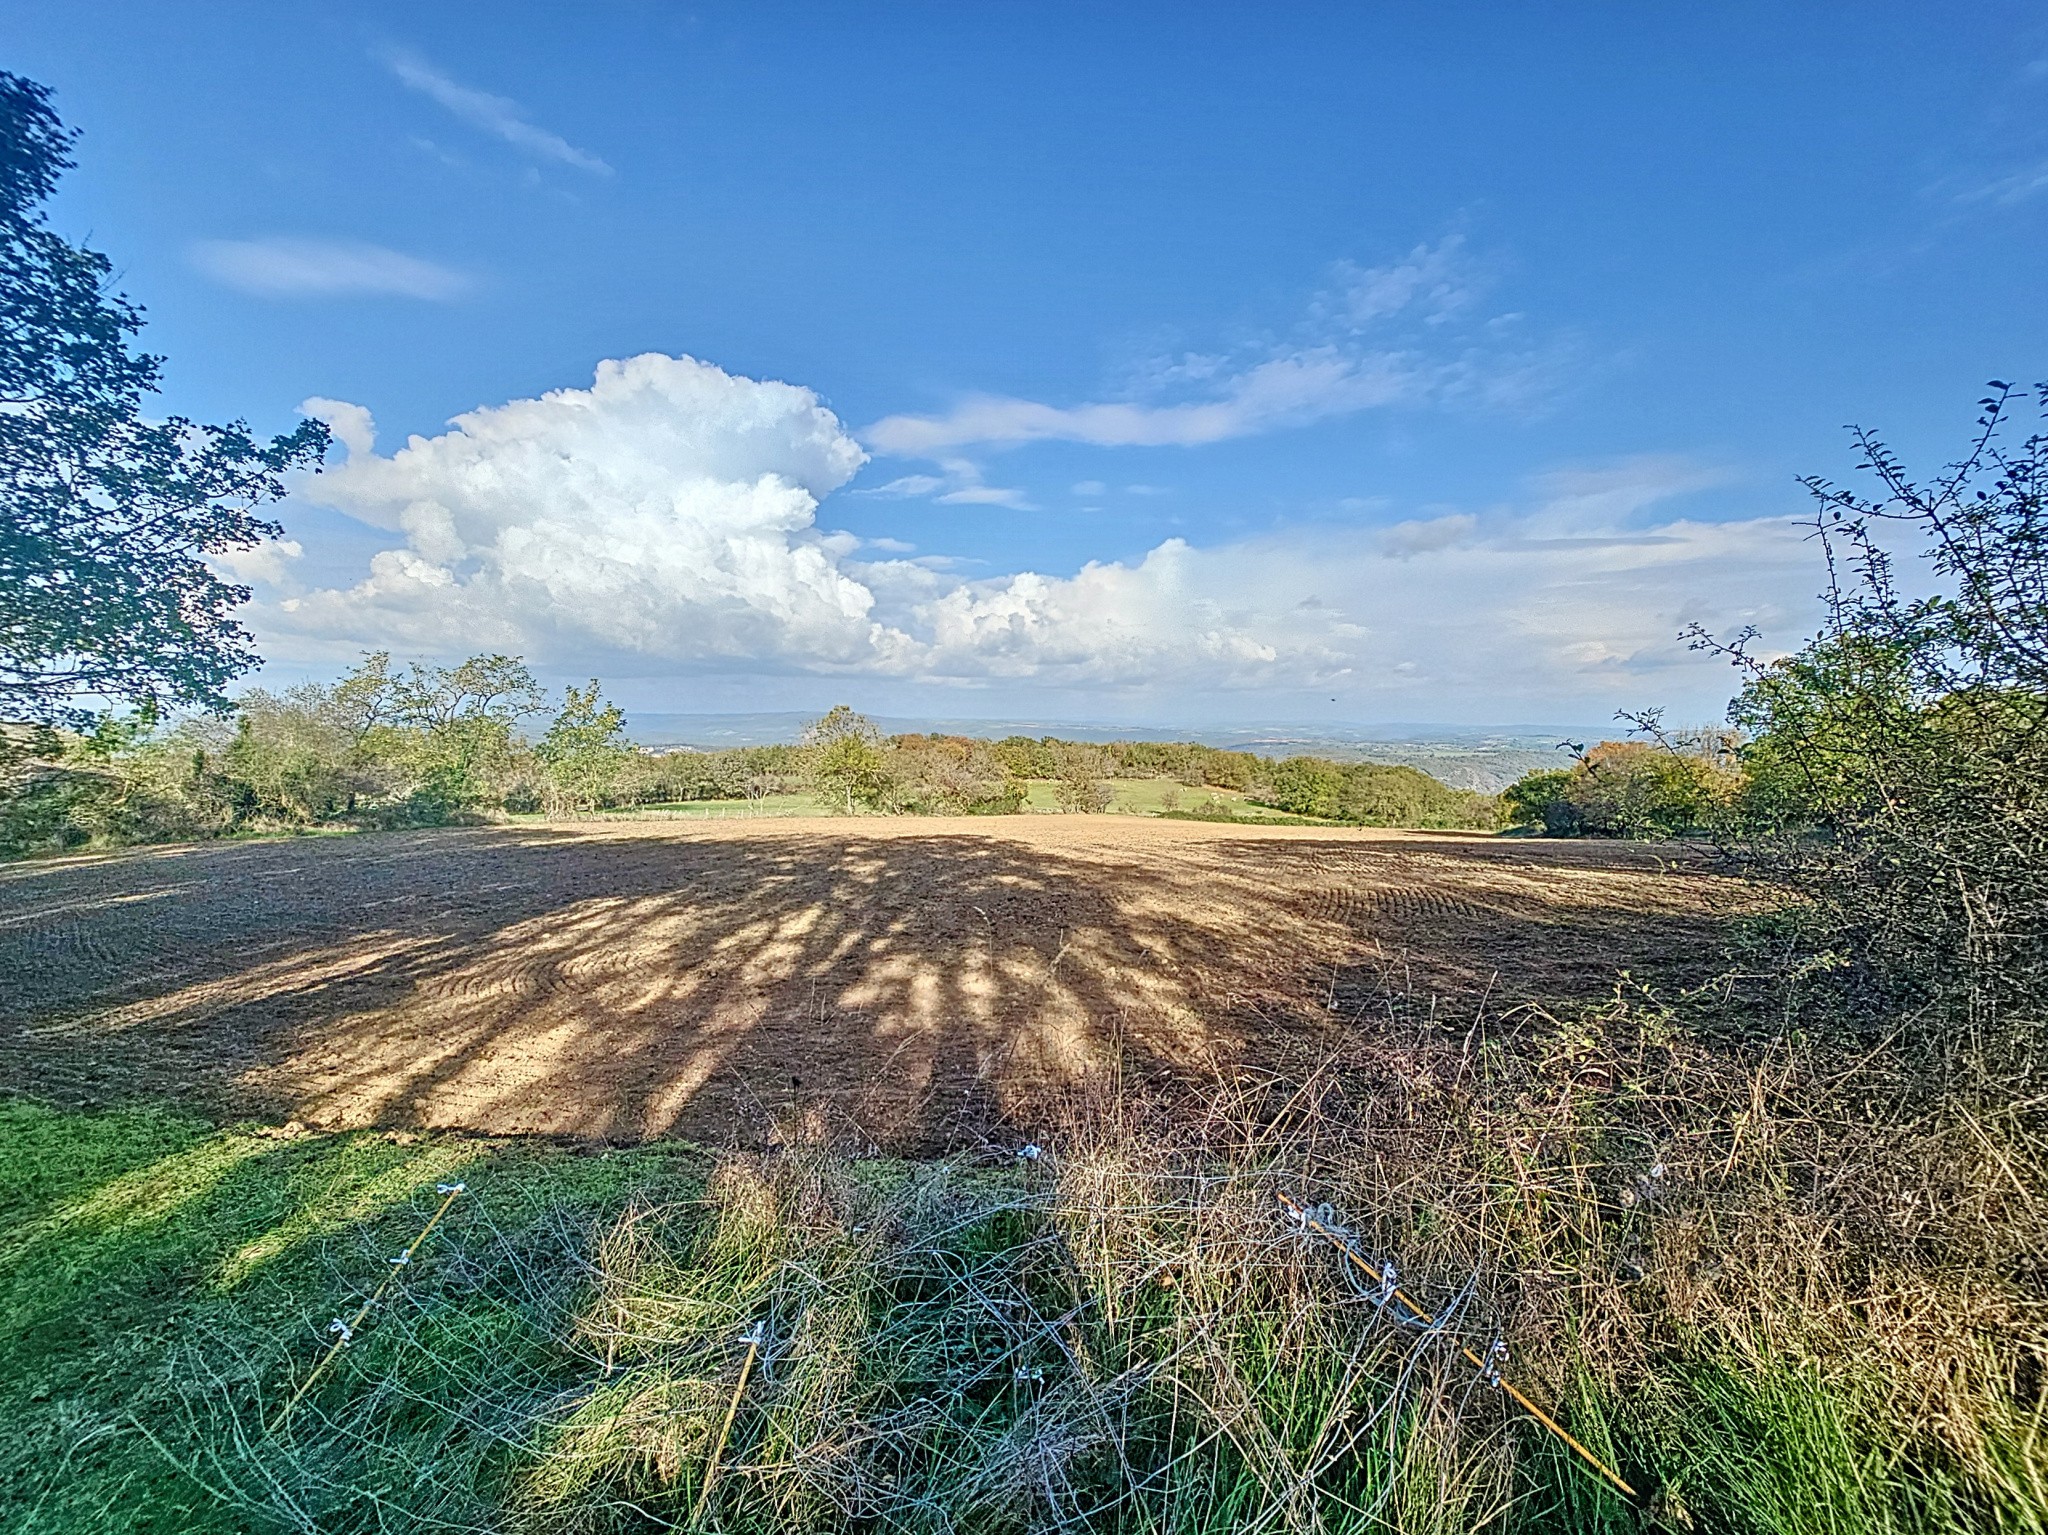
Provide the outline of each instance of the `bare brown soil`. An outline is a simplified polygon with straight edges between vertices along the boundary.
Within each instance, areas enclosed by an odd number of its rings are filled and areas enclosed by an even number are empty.
[[[1525,1001],[1557,1007],[1604,996],[1620,968],[1676,982],[1713,960],[1721,921],[1750,900],[1744,887],[1667,848],[1174,822],[1130,817],[1025,817],[967,820],[777,820],[458,830],[194,847],[16,865],[0,875],[0,1086],[77,1102],[173,1092],[210,1108],[340,1126],[449,1127],[623,1141],[668,1134],[751,1139],[798,1103],[831,1102],[887,1146],[931,1145],[992,1125],[1042,1089],[1117,1058],[1131,1071],[1194,1077],[1345,1031],[1384,1027],[1389,990],[1440,1007],[1448,1026]]]

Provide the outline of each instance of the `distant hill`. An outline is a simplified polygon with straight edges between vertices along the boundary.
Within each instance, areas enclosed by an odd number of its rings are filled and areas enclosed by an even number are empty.
[[[871,716],[884,733],[936,733],[995,739],[1011,735],[1103,742],[1113,740],[1186,741],[1275,757],[1318,755],[1341,761],[1369,761],[1417,767],[1453,787],[1493,793],[1533,769],[1564,764],[1565,756],[1556,745],[1566,739],[1596,741],[1617,734],[1613,725],[1549,725],[1459,726],[1401,722],[1352,726],[1269,724],[1167,727],[1020,719],[915,718]],[[642,745],[710,750],[794,742],[814,714],[802,712],[753,713],[633,713],[628,718],[629,735]]]

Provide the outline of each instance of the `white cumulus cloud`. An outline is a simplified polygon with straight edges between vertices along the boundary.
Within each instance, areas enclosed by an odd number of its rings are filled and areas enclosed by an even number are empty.
[[[315,396],[303,401],[299,408],[301,414],[325,422],[348,456],[367,455],[374,449],[375,427],[372,413],[361,405]]]
[[[364,242],[280,236],[246,240],[205,240],[194,243],[189,254],[197,269],[229,287],[264,298],[314,295],[379,294],[434,300],[458,298],[472,286],[466,274],[440,264]]]
[[[725,658],[753,664],[889,665],[909,642],[873,619],[874,596],[841,566],[845,550],[814,528],[817,500],[844,483],[864,460],[860,449],[808,389],[735,377],[693,359],[650,354],[601,364],[592,385],[471,411],[434,438],[415,437],[388,457],[373,453],[361,409],[315,399],[307,405],[352,438],[350,457],[300,491],[365,522],[404,535],[404,546],[378,553],[364,581],[280,602],[275,621],[306,635],[390,637],[390,642],[442,652],[486,645],[557,656],[606,651],[697,661]]]
[[[1060,687],[1176,690],[1197,698],[1208,688],[1326,690],[1419,720],[1486,699],[1507,718],[1662,701],[1675,689],[1688,699],[1726,697],[1726,668],[1688,652],[1676,635],[1694,621],[1725,632],[1752,623],[1774,638],[1792,642],[1810,622],[1816,559],[1798,520],[1779,516],[1716,523],[1679,518],[1645,523],[1606,514],[1567,491],[1522,508],[1412,520],[1390,528],[1300,527],[1209,549],[1169,539],[1136,563],[1092,563],[1068,579],[1028,573],[934,590],[924,602],[932,671],[961,679],[998,677]],[[1639,510],[1679,491],[1668,461],[1639,463]],[[1626,466],[1604,474],[1602,494],[1613,495]]]
[[[281,587],[291,580],[288,562],[300,559],[305,551],[296,539],[263,540],[250,548],[232,548],[216,551],[207,557],[210,564],[231,580],[244,584],[261,583]]]
[[[972,579],[942,553],[916,555],[900,541],[821,530],[818,505],[850,480],[865,456],[837,418],[806,388],[732,376],[705,362],[653,354],[601,364],[592,385],[473,411],[381,455],[367,411],[340,401],[307,401],[346,441],[348,458],[297,491],[393,535],[353,585],[271,592],[253,616],[267,646],[326,656],[374,645],[448,657],[493,648],[589,675],[683,670],[744,678],[805,673],[987,688],[1181,697],[1205,708],[1233,689],[1271,714],[1273,699],[1316,690],[1398,718],[1441,718],[1449,710],[1528,718],[1663,701],[1726,698],[1726,670],[1683,649],[1677,631],[1693,621],[1728,630],[1749,622],[1790,643],[1810,625],[1817,558],[1791,516],[1714,521],[1673,516],[1665,504],[1724,478],[1683,458],[1645,457],[1541,475],[1520,502],[1481,509],[1442,507],[1369,525],[1299,526],[1212,547],[1170,538],[1136,561],[1096,561],[1067,576],[1030,570]]]

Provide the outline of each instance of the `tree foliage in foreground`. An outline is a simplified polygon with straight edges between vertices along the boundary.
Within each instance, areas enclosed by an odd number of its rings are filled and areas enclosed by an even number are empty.
[[[252,547],[282,530],[258,511],[281,496],[286,471],[316,466],[330,440],[326,426],[310,420],[265,444],[241,422],[211,427],[176,416],[153,422],[143,414],[144,399],[160,387],[161,358],[129,349],[143,322],[140,308],[108,288],[113,268],[107,256],[67,242],[49,228],[42,207],[68,167],[76,134],[55,115],[47,87],[0,71],[0,718],[78,723],[80,698],[96,696],[147,705],[223,707],[225,685],[256,662],[249,634],[232,615],[250,591],[217,575],[205,558]]]
[[[1732,734],[1694,733],[1650,742],[1602,743],[1572,768],[1530,774],[1503,794],[1515,820],[1561,835],[1713,836],[1749,870],[1804,897],[1796,912],[1798,964],[1845,981],[1855,1015],[1902,1026],[1964,1066],[2027,1076],[2048,1037],[2048,433],[2006,446],[2015,390],[1996,382],[1965,455],[1929,481],[1916,480],[1874,433],[1854,431],[1870,493],[1808,478],[1827,578],[1822,629],[1792,655],[1772,656],[1753,629],[1720,639],[1694,629],[1693,644],[1729,658],[1744,679],[1729,712]],[[1902,576],[1899,549],[1916,562]]]
[[[2043,1039],[2048,1009],[2048,534],[2048,434],[2004,445],[2014,390],[1994,383],[1968,452],[1929,482],[1916,481],[1875,434],[1855,432],[1874,495],[1808,479],[1830,578],[1823,629],[1793,656],[1773,660],[1759,652],[1754,632],[1695,641],[1732,659],[1746,678],[1730,718],[1751,737],[1738,845],[1753,867],[1808,895],[1819,940],[1896,1012],[1969,1060],[2027,1069]],[[1913,596],[1897,571],[1892,545],[1910,540],[1932,578],[1930,594]]]

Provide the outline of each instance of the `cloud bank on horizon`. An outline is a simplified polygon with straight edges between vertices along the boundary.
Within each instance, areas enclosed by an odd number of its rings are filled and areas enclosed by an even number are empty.
[[[439,656],[496,648],[562,671],[792,675],[1129,695],[1162,689],[1210,702],[1326,693],[1388,717],[1426,717],[1448,697],[1521,701],[1518,716],[1655,702],[1673,692],[1725,698],[1727,673],[1677,643],[1683,625],[1787,627],[1805,613],[1813,589],[1812,552],[1789,517],[1706,522],[1668,514],[1666,503],[1717,479],[1696,463],[1653,456],[1544,476],[1517,506],[1442,512],[1376,528],[1302,525],[1207,547],[1170,537],[1133,562],[1093,561],[1066,575],[1027,570],[975,579],[940,558],[906,558],[898,541],[831,531],[819,513],[868,460],[863,446],[808,388],[735,376],[699,359],[651,353],[601,364],[591,384],[467,412],[442,432],[380,455],[369,410],[343,401],[308,400],[346,447],[345,460],[295,491],[391,536],[354,585],[300,587],[292,574],[296,545],[270,545],[236,567],[260,588],[252,620],[275,659],[313,663],[374,645]]]

